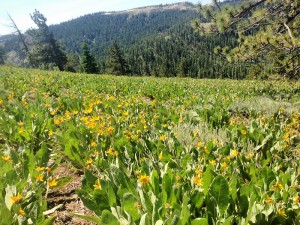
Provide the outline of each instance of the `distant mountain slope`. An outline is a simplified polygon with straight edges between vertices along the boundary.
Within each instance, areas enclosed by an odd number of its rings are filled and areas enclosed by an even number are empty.
[[[61,43],[67,52],[72,53],[80,57],[81,53],[81,46],[85,41],[98,61],[101,73],[106,73],[108,68],[109,48],[114,39],[118,42],[125,54],[132,75],[173,76],[185,76],[202,78],[206,77],[213,78],[243,78],[247,71],[246,66],[229,64],[226,60],[213,54],[214,48],[219,45],[233,47],[236,43],[236,39],[232,36],[202,37],[195,33],[191,25],[192,20],[201,17],[195,4],[186,2],[174,4],[143,7],[119,12],[102,12],[86,15],[57,25],[49,26],[55,36]],[[9,52],[16,49],[16,42],[17,38],[8,40],[5,44],[6,51]]]
[[[194,5],[189,3],[180,3],[176,4],[144,7],[120,12],[103,12],[86,15],[70,21],[62,23],[58,25],[50,26],[50,28],[58,39],[60,39],[65,46],[67,50],[77,51],[80,52],[82,43],[85,41],[89,43],[97,54],[100,55],[104,53],[104,50],[111,41],[115,39],[122,45],[128,45],[133,44],[139,40],[146,38],[153,37],[166,32],[171,28],[182,24],[189,25],[191,21],[196,18],[198,14]]]

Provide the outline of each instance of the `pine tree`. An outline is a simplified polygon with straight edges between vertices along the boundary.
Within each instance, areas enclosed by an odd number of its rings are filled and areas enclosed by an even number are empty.
[[[127,63],[124,57],[124,55],[116,41],[113,41],[112,45],[110,49],[109,68],[109,73],[116,75],[125,75],[129,73],[129,71]]]
[[[31,17],[33,21],[38,27],[38,29],[33,29],[28,32],[31,38],[31,48],[28,53],[29,63],[34,67],[43,67],[47,69],[50,69],[55,66],[59,68],[59,70],[64,70],[64,66],[67,62],[67,58],[64,52],[62,51],[60,46],[55,38],[53,34],[49,29],[46,23],[47,19],[39,11],[35,10]]]
[[[201,33],[206,34],[235,33],[239,38],[239,45],[236,47],[224,52],[229,62],[247,62],[255,65],[257,73],[264,74],[268,69],[272,73],[276,73],[287,76],[290,78],[300,77],[300,35],[299,31],[300,13],[300,5],[299,0],[244,0],[236,1],[241,3],[233,6],[214,0],[214,4],[209,6],[201,7],[202,11],[206,17],[206,23],[196,21],[195,26]]]
[[[99,73],[99,69],[95,61],[95,59],[93,55],[91,54],[89,49],[86,43],[84,43],[82,47],[82,55],[81,64],[82,72],[84,72],[88,74],[95,74]]]

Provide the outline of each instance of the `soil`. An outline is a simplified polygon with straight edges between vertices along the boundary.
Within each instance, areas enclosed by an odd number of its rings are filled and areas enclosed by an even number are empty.
[[[84,206],[78,195],[76,194],[75,190],[81,187],[82,172],[76,171],[72,165],[60,165],[57,169],[55,176],[58,177],[63,177],[68,176],[72,177],[72,181],[65,186],[59,189],[54,190],[48,194],[47,200],[48,204],[48,210],[49,210],[61,204],[63,205],[53,213],[48,215],[49,217],[56,216],[56,219],[53,225],[91,225],[96,224],[71,215],[69,213],[78,213],[90,216],[94,216],[95,214]]]

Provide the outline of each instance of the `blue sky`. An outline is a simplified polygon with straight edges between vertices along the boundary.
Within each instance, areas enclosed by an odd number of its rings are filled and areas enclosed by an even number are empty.
[[[14,29],[7,27],[10,23],[7,14],[8,12],[15,21],[20,30],[24,32],[29,28],[36,26],[32,21],[29,15],[31,13],[36,9],[40,11],[47,19],[47,25],[55,24],[75,18],[90,13],[104,11],[116,11],[129,9],[148,5],[167,4],[169,3],[184,2],[179,0],[0,0],[0,35],[11,33]],[[204,4],[212,2],[210,0],[189,0],[193,3],[198,3],[200,2]]]

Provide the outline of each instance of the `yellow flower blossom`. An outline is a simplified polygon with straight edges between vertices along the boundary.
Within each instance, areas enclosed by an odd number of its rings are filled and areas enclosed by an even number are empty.
[[[246,135],[247,134],[247,130],[242,130],[241,133],[242,135]]]
[[[286,218],[287,218],[287,216],[284,210],[282,209],[277,209],[278,214],[283,217]]]
[[[24,126],[24,123],[21,121],[20,120],[17,124],[19,125],[17,126]]]
[[[96,183],[95,184],[94,186],[93,184],[94,189],[97,190],[101,190],[101,186],[100,179],[98,179]]]
[[[276,188],[277,188],[281,190],[283,190],[284,189],[282,185],[283,184],[281,184],[277,181],[274,186],[274,190],[276,190]]]
[[[296,204],[299,204],[300,202],[300,198],[298,194],[294,199],[293,199]]]
[[[13,204],[18,203],[20,202],[22,198],[19,192],[18,191],[17,196],[15,196],[11,197],[11,199],[13,203]]]
[[[44,175],[43,174],[39,174],[36,176],[36,180],[42,182],[44,177]]]
[[[0,100],[0,107],[3,103],[3,100]]]
[[[203,147],[203,144],[200,140],[197,144],[198,149],[199,148]]]
[[[60,123],[60,119],[59,118],[55,118],[54,120],[54,124],[57,125],[61,124]]]
[[[216,164],[216,160],[209,160],[209,163],[213,165],[214,167]]]
[[[46,169],[44,168],[46,167],[41,167],[37,166],[36,169],[36,171],[40,172]]]
[[[221,164],[221,168],[225,169],[227,167],[227,163],[225,161]]]
[[[194,176],[193,179],[194,184],[196,184],[198,186],[203,186],[203,178],[199,178],[198,176]]]
[[[21,208],[20,207],[18,211],[19,215],[24,216],[25,216],[25,211]]]
[[[265,203],[269,205],[272,205],[273,203],[273,201],[271,197],[267,195],[265,198]]]
[[[160,159],[158,160],[162,160],[163,155],[161,151],[158,158]]]
[[[47,182],[47,183],[49,187],[55,187],[59,184],[58,183],[56,179],[52,179]]]
[[[235,148],[233,151],[232,149],[232,153],[231,151],[232,156],[237,157],[239,153]]]
[[[53,136],[53,130],[51,130],[48,132],[48,136],[51,137]]]
[[[92,147],[93,147],[97,146],[97,142],[93,141],[90,145]]]
[[[6,155],[7,156],[3,156],[1,157],[3,161],[4,160],[6,162],[10,162],[11,160],[10,161],[10,156]]]
[[[107,134],[111,134],[113,132],[114,128],[112,127],[108,127],[106,130]]]
[[[250,159],[255,155],[253,153],[249,153],[246,157],[246,159]]]
[[[162,135],[158,138],[162,141],[165,141],[166,139],[166,135]]]
[[[146,175],[141,175],[138,180],[139,182],[140,183],[144,186],[148,185],[150,182],[150,177]]]
[[[203,173],[200,169],[196,169],[195,172],[196,174],[201,175]]]

